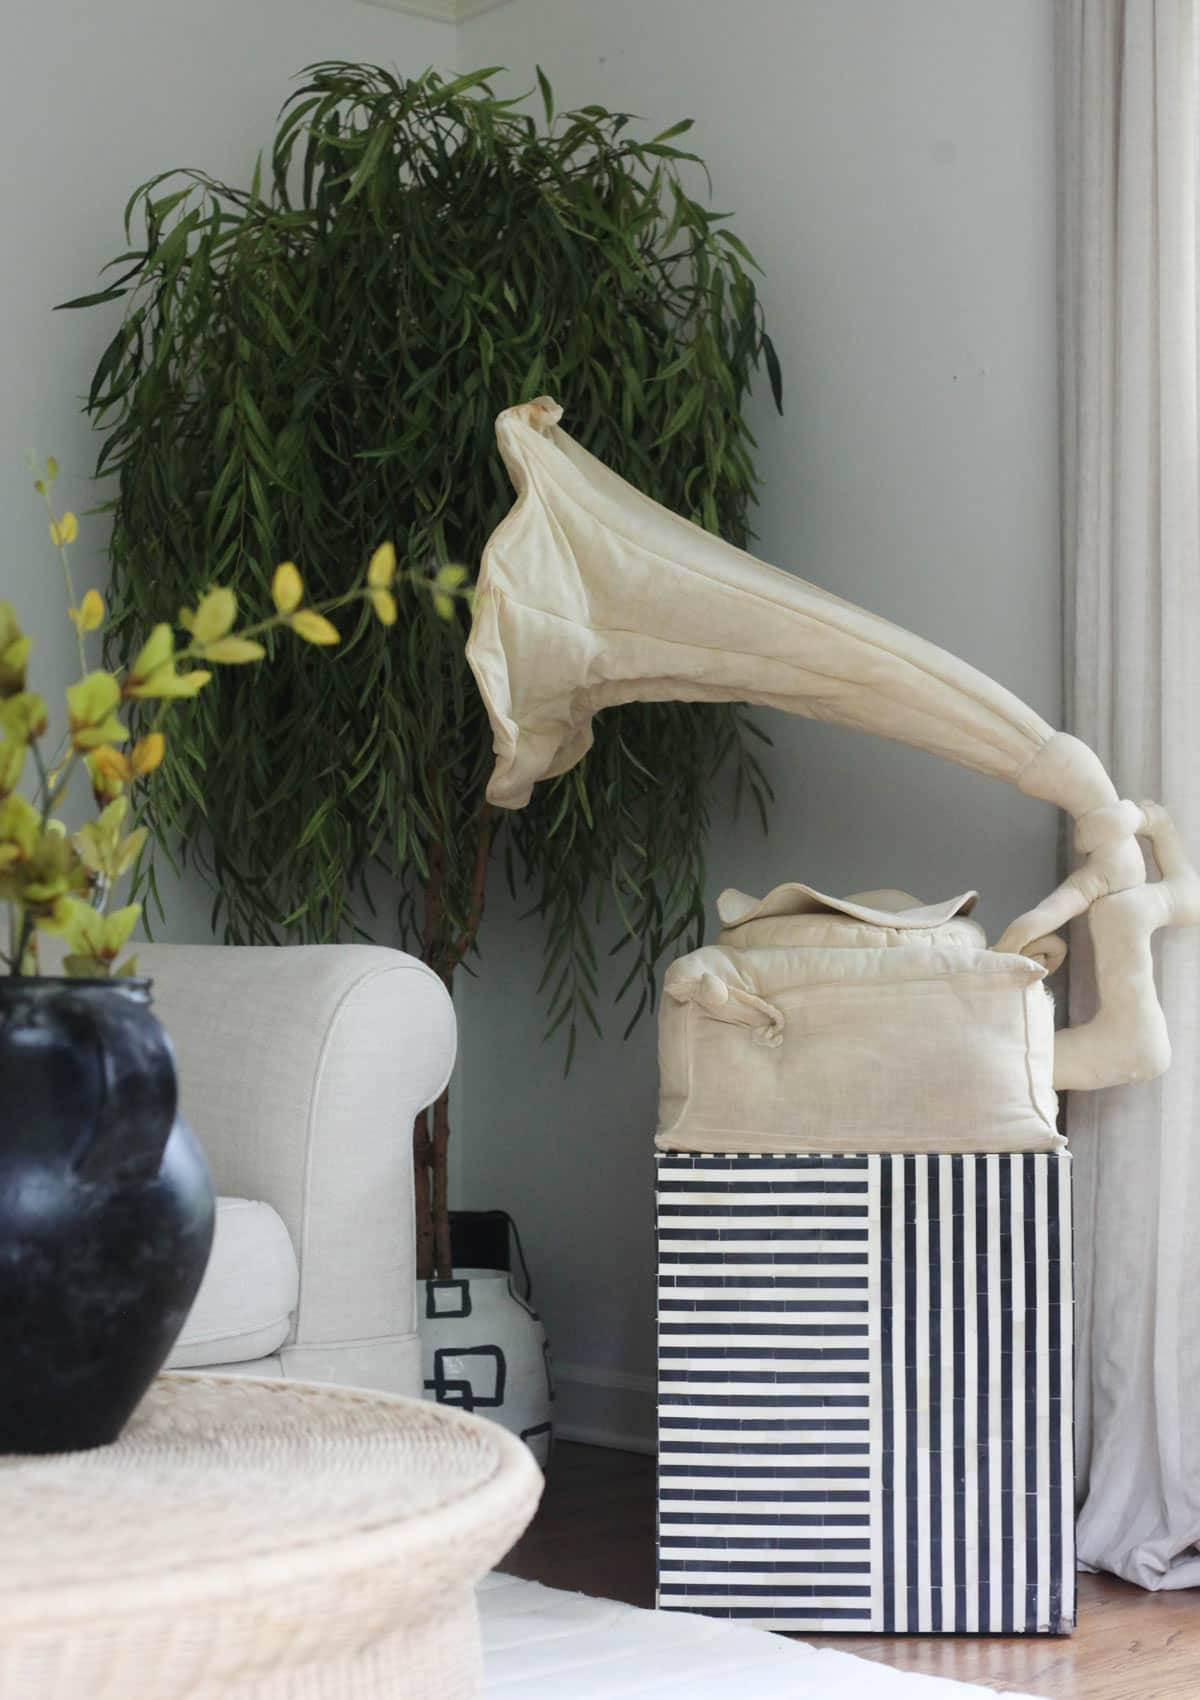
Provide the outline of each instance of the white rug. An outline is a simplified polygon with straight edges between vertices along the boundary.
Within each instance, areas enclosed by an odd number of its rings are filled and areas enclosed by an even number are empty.
[[[738,1694],[758,1700],[953,1700],[994,1694],[973,1685],[896,1671],[845,1653],[817,1649],[764,1632],[691,1615],[652,1612],[493,1574],[479,1586],[487,1700],[628,1700],[643,1695],[659,1700],[729,1700]],[[1007,1700],[1037,1700],[1033,1696],[1010,1694]]]

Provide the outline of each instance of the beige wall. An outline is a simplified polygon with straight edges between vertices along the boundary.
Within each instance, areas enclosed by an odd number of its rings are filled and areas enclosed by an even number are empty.
[[[593,100],[637,111],[656,129],[684,115],[697,119],[693,142],[713,167],[716,199],[765,266],[764,299],[785,369],[787,417],[754,408],[765,487],[758,525],[761,554],[956,651],[1056,720],[1059,700],[1055,409],[1052,10],[1043,0],[747,0],[517,0],[463,29],[459,65],[506,64],[526,86],[540,60],[562,105]],[[523,1224],[556,1356],[570,1367],[562,1407],[570,1425],[620,1435],[645,1434],[650,1408],[653,1322],[650,1146],[656,1095],[653,1028],[586,1044],[565,1083],[558,1051],[541,1047],[535,932],[497,898],[485,929],[482,973],[464,989],[460,1179],[466,1203],[507,1205]],[[929,899],[978,885],[992,932],[1054,884],[1056,818],[1000,786],[865,736],[773,717],[778,804],[769,840],[727,820],[711,844],[712,883],[759,891],[784,878],[803,878],[837,892],[899,884]]]
[[[249,180],[257,153],[270,144],[275,116],[297,71],[318,59],[358,57],[393,61],[411,73],[433,62],[454,67],[459,35],[451,26],[368,7],[355,0],[42,0],[7,12],[0,66],[0,145],[5,163],[0,371],[4,392],[0,415],[0,597],[13,601],[25,625],[37,633],[36,682],[54,705],[77,672],[73,635],[64,615],[61,579],[23,463],[27,449],[56,454],[63,466],[62,501],[80,513],[98,499],[90,477],[97,445],[80,415],[79,399],[118,320],[119,307],[55,315],[53,304],[97,288],[97,270],[124,248],[121,220],[125,202],[138,183],[171,166],[196,166],[235,180]],[[206,938],[207,899],[187,889],[171,905],[172,936]],[[85,519],[76,558],[84,582],[101,580],[105,521]]]
[[[690,114],[717,193],[767,270],[764,297],[786,370],[787,418],[755,407],[766,486],[759,521],[760,553],[957,651],[1056,719],[1059,695],[1055,461],[1052,8],[1040,0],[746,0],[516,0],[459,30],[344,0],[45,0],[9,28],[0,76],[6,161],[4,314],[0,324],[0,503],[5,529],[0,589],[41,634],[39,683],[56,694],[73,674],[57,576],[20,463],[28,445],[60,455],[69,504],[86,508],[93,447],[75,408],[114,315],[52,315],[52,303],[89,288],[99,265],[117,250],[123,200],[142,178],[175,162],[244,175],[270,131],[291,72],[321,56],[388,59],[404,70],[502,63],[527,87],[540,60],[564,103],[597,100],[639,111],[654,128]],[[542,1046],[537,928],[517,922],[496,881],[480,974],[460,994],[463,1059],[455,1086],[458,1194],[467,1204],[508,1206],[523,1226],[564,1381],[562,1411],[573,1430],[635,1440],[648,1434],[653,1356],[651,1143],[656,1089],[653,1028],[584,1044],[568,1081],[557,1048]],[[897,883],[929,898],[977,884],[993,930],[1051,886],[1057,825],[1051,813],[991,783],[852,733],[769,717],[779,798],[770,839],[725,819],[711,846],[712,884],[760,889],[789,876],[843,890]],[[206,899],[188,891],[172,906],[170,937],[205,937]],[[99,572],[102,524],[94,521],[79,556]]]

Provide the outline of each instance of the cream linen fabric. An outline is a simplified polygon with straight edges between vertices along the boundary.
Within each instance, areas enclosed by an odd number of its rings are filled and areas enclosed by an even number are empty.
[[[953,655],[790,574],[764,564],[650,500],[609,470],[558,426],[562,408],[544,398],[502,414],[497,423],[498,444],[518,494],[518,503],[489,540],[480,576],[468,654],[496,733],[497,764],[487,795],[500,806],[523,807],[535,782],[571,768],[591,746],[591,716],[605,707],[632,700],[744,700],[867,730],[912,744],[1013,782],[1054,734],[1053,728],[1006,690]]]
[[[1168,818],[1157,805],[1122,801],[1093,750],[1049,725],[1001,686],[941,649],[723,542],[648,499],[580,447],[559,425],[560,406],[545,396],[500,414],[496,435],[518,499],[484,550],[467,654],[491,720],[497,761],[487,796],[502,807],[524,807],[536,782],[569,770],[590,748],[595,712],[631,701],[744,701],[850,726],[922,748],[1013,784],[1028,795],[1052,802],[1075,816],[1082,863],[1049,898],[1008,926],[997,947],[1053,966],[1066,950],[1055,930],[1087,912],[1094,940],[1098,1002],[1095,1019],[1059,1036],[1054,1081],[1061,1088],[1092,1088],[1148,1078],[1165,1069],[1171,1052],[1154,984],[1150,939],[1157,928],[1200,920],[1200,887]],[[1148,888],[1139,835],[1151,839],[1163,880]]]
[[[738,918],[720,934],[720,943],[680,958],[667,972],[660,1016],[660,1118],[656,1144],[663,1149],[711,1151],[1050,1151],[1061,1147],[1053,1082],[1053,1007],[1043,984],[1045,968],[1026,957],[989,951],[978,926],[964,918],[975,893],[925,908],[902,893],[872,893],[842,901],[796,884],[779,887],[760,902],[729,891],[719,900],[722,917]]]
[[[288,1340],[298,1299],[299,1273],[295,1252],[281,1217],[268,1205],[250,1200],[218,1197],[212,1250],[201,1286],[184,1328],[165,1368],[178,1369],[254,1362],[272,1354]]]
[[[403,952],[367,946],[245,947],[151,945],[139,949],[140,967],[154,981],[154,1007],[176,1045],[182,1110],[208,1155],[220,1193],[270,1205],[281,1220],[299,1263],[299,1288],[287,1337],[275,1353],[279,1374],[291,1379],[340,1382],[402,1393],[420,1392],[410,1134],[416,1111],[439,1094],[454,1064],[455,1026],[452,1005],[437,976]],[[214,1310],[198,1323],[216,1335],[226,1326]],[[236,1332],[245,1311],[229,1309],[228,1333]],[[215,1348],[202,1367],[221,1367]]]
[[[792,882],[776,887],[761,901],[735,890],[725,890],[718,899],[717,910],[723,925],[717,943],[738,950],[775,946],[790,946],[875,949],[926,944],[956,944],[985,949],[987,940],[982,927],[966,918],[974,908],[979,894],[972,891],[935,905],[921,906],[906,893],[891,890],[865,893],[850,899],[833,898],[803,884]]]

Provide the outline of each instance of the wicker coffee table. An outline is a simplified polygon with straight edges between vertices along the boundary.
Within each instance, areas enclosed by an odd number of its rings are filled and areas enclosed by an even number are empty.
[[[118,1443],[89,1453],[0,1460],[0,1700],[472,1700],[482,1689],[474,1585],[516,1539],[535,1509],[542,1479],[526,1448],[499,1427],[432,1404],[338,1388],[228,1377],[173,1375],[159,1379]]]

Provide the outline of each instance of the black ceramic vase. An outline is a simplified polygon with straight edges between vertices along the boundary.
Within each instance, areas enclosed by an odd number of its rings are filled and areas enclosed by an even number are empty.
[[[0,977],[0,1454],[80,1450],[113,1442],[166,1359],[190,1309],[207,1263],[213,1231],[214,1199],[211,1176],[196,1140],[176,1114],[176,1077],[170,1040],[150,1010],[149,983],[137,980],[71,980]]]

